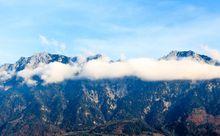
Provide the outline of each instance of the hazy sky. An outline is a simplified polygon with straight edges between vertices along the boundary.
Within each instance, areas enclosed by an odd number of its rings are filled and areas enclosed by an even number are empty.
[[[29,56],[34,53],[44,51],[54,53],[59,53],[72,56],[83,54],[103,53],[113,58],[117,58],[124,54],[127,58],[137,57],[158,57],[167,53],[171,50],[194,50],[203,53],[201,46],[206,45],[211,48],[220,49],[220,1],[182,0],[109,0],[35,0],[37,1],[30,0],[26,1],[22,0],[0,0],[0,63],[10,62],[14,62],[21,56]]]

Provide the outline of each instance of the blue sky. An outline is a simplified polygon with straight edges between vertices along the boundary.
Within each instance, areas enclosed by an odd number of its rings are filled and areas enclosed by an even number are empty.
[[[58,53],[73,56],[83,54],[87,55],[97,53],[105,54],[113,58],[117,58],[124,54],[127,58],[140,57],[159,57],[167,53],[172,50],[194,50],[203,54],[202,46],[205,45],[211,48],[220,50],[220,1],[180,0],[90,0],[31,0],[27,1],[21,0],[0,0],[0,63],[13,62],[22,56],[29,56],[35,53],[44,51],[54,53]]]

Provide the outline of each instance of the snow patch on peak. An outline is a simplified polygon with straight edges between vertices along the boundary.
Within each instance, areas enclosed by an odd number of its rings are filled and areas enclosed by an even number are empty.
[[[38,53],[30,57],[29,57],[27,61],[28,61],[28,66],[35,67],[39,65],[39,63],[46,63],[47,64],[52,60],[51,55],[45,52],[41,52],[43,53]]]

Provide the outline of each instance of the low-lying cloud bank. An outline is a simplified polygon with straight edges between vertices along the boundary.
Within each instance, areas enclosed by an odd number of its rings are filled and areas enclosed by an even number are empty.
[[[78,70],[79,71],[78,67],[67,64],[63,64],[59,62],[52,62],[54,63],[46,64],[41,64],[36,68],[34,68],[28,67],[23,70],[19,72],[18,71],[18,76],[23,77],[25,81],[29,84],[36,84],[36,81],[33,80],[33,76],[38,75],[36,76],[40,76],[43,81],[47,84],[48,83],[56,83],[64,81],[64,80],[74,78],[74,77]]]
[[[138,59],[133,59],[115,62],[112,62],[106,59],[102,59],[94,60],[87,62],[83,64],[73,64],[75,65],[64,64],[57,62],[52,63],[48,64],[40,64],[36,69],[30,68],[26,68],[18,73],[18,76],[22,77],[29,84],[36,84],[32,77],[36,75],[40,76],[43,81],[47,84],[52,83],[56,83],[61,82],[65,80],[70,79],[86,78],[94,80],[108,78],[118,78],[126,76],[135,76],[142,79],[147,81],[150,80],[196,80],[209,79],[220,78],[220,67],[200,62],[196,62],[192,60],[180,60],[182,61],[168,60],[169,61],[161,60],[160,61],[146,58],[140,58]]]

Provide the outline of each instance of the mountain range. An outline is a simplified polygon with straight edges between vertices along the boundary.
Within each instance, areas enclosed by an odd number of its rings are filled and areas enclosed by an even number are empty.
[[[34,85],[26,84],[24,79],[17,74],[28,67],[34,69],[43,64],[49,64],[55,62],[71,65],[83,65],[91,61],[103,58],[103,55],[99,54],[87,57],[69,57],[57,54],[51,54],[43,52],[34,55],[30,57],[21,57],[15,64],[5,64],[0,67],[0,131],[2,136],[11,135],[105,135],[176,135],[180,136],[185,135],[220,135],[220,79],[198,80],[178,80],[146,81],[134,76],[128,76],[116,78],[109,78],[93,80],[85,78],[69,79],[59,82],[47,84],[38,76],[32,76],[38,83]],[[218,67],[220,63],[216,60],[205,55],[198,54],[192,51],[173,51],[157,60],[162,61],[172,60],[179,61],[185,59]],[[111,60],[110,63],[115,61]]]

